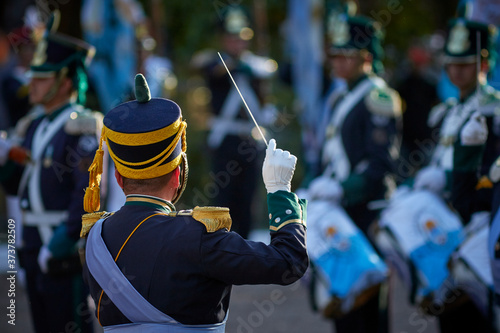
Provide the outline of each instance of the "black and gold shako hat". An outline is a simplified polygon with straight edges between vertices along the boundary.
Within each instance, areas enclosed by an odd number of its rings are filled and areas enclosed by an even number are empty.
[[[186,123],[183,119],[180,107],[173,101],[162,98],[151,98],[149,89],[146,80],[142,74],[137,74],[135,78],[135,90],[136,100],[121,104],[109,111],[104,118],[100,144],[93,162],[89,169],[90,174],[89,187],[86,192],[85,205],[86,212],[92,212],[99,209],[99,184],[103,158],[102,143],[106,142],[110,156],[114,162],[117,170],[123,177],[134,179],[148,179],[160,177],[169,173],[182,164],[181,178],[181,188],[175,200],[179,198],[184,188],[187,175],[186,140]]]

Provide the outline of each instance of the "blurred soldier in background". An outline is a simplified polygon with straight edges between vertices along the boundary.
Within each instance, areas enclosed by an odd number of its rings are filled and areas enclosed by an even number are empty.
[[[19,249],[18,258],[26,273],[28,294],[35,332],[61,332],[70,329],[92,332],[92,318],[87,306],[88,293],[82,281],[80,257],[77,244],[83,211],[83,191],[88,181],[87,169],[97,146],[97,135],[101,118],[97,113],[83,109],[87,84],[85,69],[93,54],[93,47],[80,40],[56,32],[58,17],[57,12],[48,24],[43,37],[37,44],[36,50],[31,66],[31,80],[29,86],[30,103],[43,106],[44,114],[26,124],[24,133],[19,136],[24,138],[21,146],[16,146],[6,138],[0,141],[0,160],[2,180],[8,180],[11,186],[16,181],[16,188],[11,187],[12,192],[18,192],[23,213],[23,248]]]
[[[465,227],[460,234],[459,242],[475,233],[470,231],[478,228],[473,213],[490,211],[492,198],[491,183],[485,176],[499,152],[499,133],[497,111],[499,104],[498,92],[486,84],[486,75],[495,56],[493,46],[494,31],[491,26],[458,17],[450,22],[444,52],[445,69],[450,81],[459,90],[459,99],[451,98],[433,108],[429,114],[428,125],[439,130],[433,140],[437,143],[434,149],[430,144],[423,147],[432,153],[430,163],[419,171],[414,178],[413,189],[430,191],[442,197],[451,204],[459,215]],[[464,288],[460,286],[461,272],[455,272],[448,253],[435,247],[427,254],[421,253],[418,257],[432,256],[437,257],[444,256],[443,276],[445,280],[437,290],[428,290],[420,306],[430,314],[438,316],[441,332],[469,332],[473,331],[490,332],[491,326],[489,313],[481,313]],[[439,228],[446,227],[446,221],[441,221]],[[398,195],[403,193],[403,186],[399,188]],[[439,267],[435,266],[433,271],[438,273]],[[451,239],[449,233],[445,238]]]
[[[432,158],[438,169],[426,176],[421,176],[420,181],[427,186],[432,182],[442,184],[442,188],[434,188],[440,191],[450,189],[450,203],[460,215],[465,226],[466,234],[469,238],[478,232],[477,217],[482,212],[491,212],[493,199],[492,184],[488,175],[496,157],[500,154],[500,120],[498,112],[500,108],[500,93],[487,84],[486,78],[490,69],[494,67],[496,55],[494,42],[497,36],[496,29],[492,26],[459,17],[451,21],[445,52],[446,70],[451,82],[456,86],[459,92],[459,100],[448,101],[435,108],[431,113],[431,117],[441,122],[440,141]],[[451,264],[452,271],[462,300],[458,305],[445,310],[439,317],[441,332],[469,332],[474,329],[484,332],[493,332],[492,313],[481,308],[488,307],[474,302],[476,296],[460,286],[460,275],[456,276]],[[482,272],[473,272],[480,277]],[[425,172],[430,169],[424,169],[420,172]]]
[[[330,112],[322,122],[324,126],[324,144],[322,152],[323,173],[313,180],[308,189],[309,199],[329,200],[341,204],[355,224],[368,236],[371,224],[377,216],[377,212],[369,209],[368,205],[369,201],[384,199],[395,170],[399,147],[399,131],[398,124],[400,120],[401,106],[399,95],[392,89],[377,75],[382,69],[381,65],[382,49],[381,42],[383,35],[379,23],[365,17],[333,12],[329,17],[327,26],[328,60],[336,77],[344,79],[347,85],[344,91],[335,90],[327,100]],[[380,288],[368,296],[360,306],[334,320],[336,332],[387,332],[387,290]]]
[[[253,123],[237,91],[216,52],[212,51],[202,51],[193,58],[191,66],[201,71],[211,92],[211,111],[213,115],[207,140],[212,160],[211,172],[215,177],[219,192],[212,203],[218,206],[229,207],[235,223],[233,225],[234,230],[246,238],[250,231],[254,214],[253,205],[262,156],[262,145]],[[250,40],[253,36],[253,31],[250,26],[250,19],[244,8],[237,6],[227,6],[223,8],[221,25],[222,33],[222,50],[221,54],[259,125],[265,126],[273,121],[273,114],[263,108],[265,100],[264,80],[270,78],[276,71],[275,61],[258,56],[249,51]]]

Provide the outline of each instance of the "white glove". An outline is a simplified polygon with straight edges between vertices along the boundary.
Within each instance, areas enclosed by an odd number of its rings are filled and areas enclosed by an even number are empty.
[[[3,138],[0,135],[0,166],[4,165],[7,161],[8,160],[8,156],[12,146],[12,142],[10,140]]]
[[[486,122],[486,118],[479,113],[480,112],[475,112],[466,123],[462,129],[460,135],[462,145],[467,146],[473,146],[482,145],[486,142],[488,135],[488,130]]]
[[[343,189],[340,183],[336,180],[332,178],[323,176],[317,178],[312,181],[309,187],[309,194],[311,198],[339,201],[342,197],[344,193],[343,194]]]
[[[490,168],[489,173],[489,179],[493,182],[495,183],[499,181],[500,179],[500,157],[498,157],[495,161]]]
[[[269,142],[262,170],[263,180],[268,193],[273,193],[279,190],[287,191],[290,192],[291,188],[291,182],[294,172],[297,160],[297,158],[289,152],[281,149],[276,149],[276,143],[275,139],[271,139]]]
[[[51,257],[52,259],[52,254],[50,250],[49,250],[47,246],[42,246],[39,253],[37,260],[42,273],[47,274],[48,272],[48,262]]]
[[[445,188],[446,184],[446,178],[445,171],[439,167],[433,166],[428,166],[419,171],[415,179],[413,188],[418,190],[425,189],[429,190],[435,193],[439,193]]]

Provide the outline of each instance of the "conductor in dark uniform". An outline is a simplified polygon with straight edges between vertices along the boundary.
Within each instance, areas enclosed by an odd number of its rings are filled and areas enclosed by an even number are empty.
[[[292,284],[303,275],[308,265],[308,259],[305,242],[305,202],[289,191],[297,157],[276,147],[275,139],[270,140],[262,170],[263,180],[268,193],[270,244],[248,241],[230,230],[232,221],[229,208],[213,207],[199,207],[186,211],[176,211],[174,204],[182,194],[188,172],[186,149],[186,125],[179,106],[171,100],[151,97],[144,77],[139,73],[136,77],[136,100],[122,104],[109,111],[105,117],[100,145],[90,169],[90,178],[85,197],[85,209],[90,213],[83,216],[82,236],[87,236],[85,277],[96,305],[96,315],[104,330],[123,330],[129,332],[223,332],[227,317],[232,285],[253,284]],[[126,195],[126,203],[115,213],[99,212],[99,180],[103,158],[102,146],[105,141],[116,167],[116,180]]]
[[[18,261],[25,270],[29,301],[35,332],[63,332],[69,329],[84,332],[92,332],[92,318],[87,306],[88,291],[85,286],[81,274],[81,264],[78,251],[79,232],[83,210],[83,192],[88,180],[87,170],[97,145],[97,132],[102,120],[97,113],[84,109],[82,105],[85,95],[86,79],[85,68],[92,56],[93,48],[82,41],[57,32],[57,14],[47,26],[44,37],[38,42],[31,66],[32,77],[29,86],[30,103],[43,107],[43,115],[23,121],[25,125],[22,146],[15,146],[7,139],[0,140],[0,160],[2,181],[12,194],[18,193],[23,217],[23,231],[22,248],[18,249]]]

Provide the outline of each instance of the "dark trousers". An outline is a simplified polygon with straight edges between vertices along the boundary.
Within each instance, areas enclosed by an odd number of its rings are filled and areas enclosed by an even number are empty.
[[[34,328],[36,333],[84,332],[93,332],[93,325],[92,320],[93,316],[88,307],[87,301],[88,291],[83,282],[81,274],[75,274],[67,276],[53,277],[42,273],[39,268],[37,261],[38,252],[35,253],[23,254],[23,266],[26,272],[27,291]]]
[[[475,332],[490,333],[495,332],[490,322],[477,308],[471,300],[469,300],[464,303],[444,313],[439,316],[439,325],[441,333],[470,333]]]
[[[262,150],[257,147],[254,139],[242,139],[237,136],[228,135],[223,141],[218,149],[213,151],[213,155],[211,175],[219,190],[213,201],[215,206],[229,207],[232,220],[232,225],[231,230],[239,233],[242,237],[247,238],[252,226],[252,222],[255,217],[253,206],[257,186],[262,180],[260,173],[262,165]]]
[[[388,333],[388,293],[385,285],[378,293],[363,305],[347,314],[339,319],[335,319],[334,324],[336,333]]]

